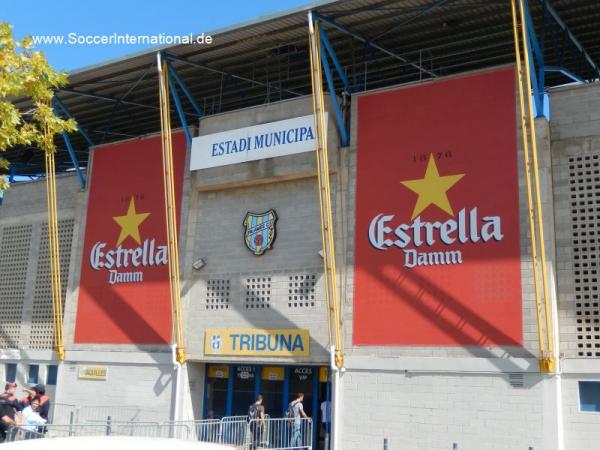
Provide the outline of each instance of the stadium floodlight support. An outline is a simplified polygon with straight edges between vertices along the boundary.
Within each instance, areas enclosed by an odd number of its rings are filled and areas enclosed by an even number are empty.
[[[167,240],[169,279],[172,307],[174,316],[175,358],[180,365],[185,363],[187,359],[184,348],[180,279],[177,227],[177,217],[172,148],[172,134],[170,118],[169,93],[169,77],[167,61],[162,58],[160,52],[157,52],[157,64],[159,83],[159,91],[162,147],[163,177],[165,200],[165,212],[167,228]]]
[[[511,5],[516,62],[520,112],[521,130],[524,159],[528,208],[528,214],[532,254],[532,265],[536,310],[537,327],[539,351],[539,368],[542,373],[556,373],[558,369],[558,362],[555,343],[555,323],[552,319],[553,311],[551,304],[546,257],[542,209],[537,152],[537,141],[532,97],[530,94],[532,90],[531,57],[531,48],[528,44],[529,37],[526,0],[510,0]],[[542,286],[540,290],[540,277]]]

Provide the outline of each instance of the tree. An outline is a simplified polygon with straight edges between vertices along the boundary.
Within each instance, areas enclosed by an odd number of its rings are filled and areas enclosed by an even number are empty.
[[[70,132],[76,130],[76,122],[72,119],[64,120],[55,114],[51,104],[54,91],[68,83],[68,78],[65,72],[57,72],[51,67],[42,52],[33,50],[31,38],[26,38],[19,42],[14,40],[11,26],[0,21],[0,153],[18,145],[34,146],[45,152],[55,152],[54,136],[65,131]],[[12,102],[17,98],[29,98],[33,107],[26,111],[20,111]],[[0,174],[0,191],[7,189],[9,185],[7,177]],[[7,170],[11,163],[0,155],[0,169]]]

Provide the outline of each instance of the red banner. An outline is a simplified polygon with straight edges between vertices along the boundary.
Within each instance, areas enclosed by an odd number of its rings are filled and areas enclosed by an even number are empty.
[[[459,346],[522,345],[521,282],[515,81],[514,70],[504,69],[444,80],[358,97],[358,122],[355,287],[353,343],[357,345],[420,345]]]
[[[171,340],[172,324],[167,249],[165,206],[160,135],[149,138],[118,143],[96,149],[93,153],[93,163],[89,191],[87,216],[74,342],[79,343],[151,344],[168,344]],[[178,211],[180,210],[186,143],[183,133],[173,134],[175,185]]]

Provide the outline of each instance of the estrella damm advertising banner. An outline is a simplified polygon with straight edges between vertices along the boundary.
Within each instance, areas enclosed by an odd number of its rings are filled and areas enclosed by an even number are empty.
[[[355,345],[425,346],[485,346],[522,344],[521,280],[515,80],[514,69],[508,68],[431,82],[358,97],[355,286],[353,341]]]
[[[108,145],[94,150],[89,192],[74,342],[78,343],[165,344],[170,343],[172,326],[167,249],[166,224],[161,141],[160,135]],[[183,133],[173,133],[174,172],[177,210],[180,210],[186,143]]]
[[[205,355],[264,356],[310,356],[310,340],[309,331],[304,329],[206,329],[205,334],[205,340],[204,351]]]

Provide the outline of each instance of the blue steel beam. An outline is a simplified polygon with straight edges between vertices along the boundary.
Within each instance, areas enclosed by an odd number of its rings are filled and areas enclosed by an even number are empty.
[[[164,54],[166,59],[171,61],[175,61],[215,73],[216,73],[250,83],[254,85],[266,87],[266,88],[288,93],[297,96],[302,96],[306,94],[300,92],[288,89],[280,88],[269,83],[262,82],[246,77],[231,73],[221,70],[213,68],[209,66],[191,61],[184,58],[177,57],[173,55],[168,54]]]
[[[192,143],[192,139],[191,135],[182,105],[178,95],[174,81],[171,72],[168,72],[168,78],[169,86],[173,100],[175,103],[176,107],[182,127],[183,127],[186,138],[188,149],[191,148]]]
[[[122,100],[118,98],[84,92],[72,89],[63,88],[59,91],[85,97],[91,98],[108,102],[118,103],[124,105],[128,105],[143,108],[145,109],[160,110],[160,106],[150,105],[144,104],[127,100]],[[197,114],[188,112],[185,114],[193,117],[197,117]],[[171,111],[175,111],[172,108]]]
[[[525,18],[525,22],[527,30],[526,41],[527,48],[530,56],[529,61],[531,81],[533,91],[533,95],[536,108],[536,117],[543,117],[544,79],[544,62],[542,53],[535,33],[535,29],[528,6],[528,0],[521,0],[521,4]],[[536,69],[536,61],[538,70]]]
[[[600,69],[578,40],[576,38],[570,29],[560,16],[554,9],[547,0],[539,0],[545,7],[549,13],[551,15],[573,44],[592,68],[598,78],[600,78]]]
[[[70,112],[64,103],[55,95],[53,98],[53,103],[55,107],[56,112],[56,105],[61,109],[68,118],[76,120]],[[84,130],[84,129],[78,126],[78,131],[87,142],[89,146],[93,146],[94,144],[93,142]]]
[[[319,27],[319,34],[322,46],[324,46],[330,56],[343,84],[345,90],[349,95],[351,92],[350,84],[345,71],[338,59],[332,46],[328,38],[326,31],[321,27]]]
[[[78,161],[74,150],[67,132],[63,130],[62,136],[68,151],[69,155],[74,167],[80,182],[81,187],[85,189],[86,183],[85,179],[80,169]]]
[[[198,106],[194,99],[192,95],[183,81],[179,76],[174,68],[167,58],[167,64],[170,76],[172,76],[175,80],[190,103],[196,112],[199,116],[203,116],[204,112],[201,107]]]
[[[86,181],[80,169],[79,163],[74,149],[72,145],[69,137],[67,131],[62,131],[62,136],[70,158],[79,179],[82,190],[86,185]],[[53,98],[53,108],[56,115],[58,115],[58,108],[61,104],[60,100],[55,96]],[[65,106],[63,110],[70,118],[74,117],[67,111]],[[86,139],[92,146],[91,140]],[[81,134],[85,137],[88,134]]]
[[[358,35],[343,25],[338,23],[332,19],[323,16],[317,13],[313,12],[313,18],[317,19],[322,22],[326,23],[340,31],[351,36],[359,41],[364,43],[380,51],[397,60],[433,77],[433,78],[437,78],[438,75],[416,63],[413,62],[404,57],[392,52],[368,39]]]
[[[320,50],[323,68],[324,70],[332,104],[333,104],[338,129],[342,146],[347,146],[349,143],[348,134],[341,109],[338,103],[334,87],[333,78],[327,57],[327,53],[321,45]],[[316,27],[319,27],[318,22]]]
[[[373,38],[372,40],[375,41],[388,34],[410,23],[424,15],[441,6],[451,0],[437,0],[437,1],[427,6],[420,11],[397,24]]]
[[[576,75],[570,71],[562,67],[552,66],[545,66],[545,69],[544,67],[545,72],[554,73],[560,73],[576,82],[583,83],[586,81]]]

